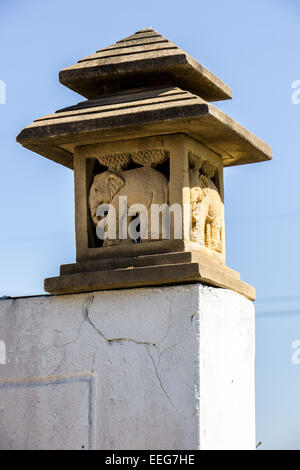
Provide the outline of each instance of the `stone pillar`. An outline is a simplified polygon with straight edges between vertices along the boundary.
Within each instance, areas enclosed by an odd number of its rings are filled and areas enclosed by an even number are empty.
[[[120,290],[67,295],[54,297],[50,296],[0,301],[0,340],[6,344],[6,365],[1,365],[0,398],[0,449],[170,449],[174,450],[215,449],[255,449],[254,368],[254,308],[252,302],[234,291],[195,284],[188,285]]]

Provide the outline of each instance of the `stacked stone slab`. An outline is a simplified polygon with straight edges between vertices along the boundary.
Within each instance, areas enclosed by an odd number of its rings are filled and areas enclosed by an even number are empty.
[[[265,161],[272,158],[271,148],[209,102],[231,98],[231,89],[181,49],[152,29],[144,29],[83,59],[60,72],[61,83],[84,96],[87,100],[36,120],[22,131],[17,139],[23,146],[43,156],[74,170],[75,183],[76,237],[77,263],[61,267],[60,276],[45,280],[45,290],[54,294],[76,293],[118,288],[199,282],[232,289],[251,299],[255,299],[255,290],[240,280],[239,274],[225,265],[224,191],[223,186],[223,167]],[[161,172],[168,179],[168,204],[191,205],[192,211],[182,215],[182,239],[168,239],[148,240],[143,243],[124,243],[118,239],[114,244],[100,245],[95,236],[95,230],[89,199],[97,174],[103,173],[124,179],[133,168],[145,168],[144,174],[156,175],[152,172]],[[204,215],[203,189],[215,200],[208,208],[209,215]],[[200,217],[200,232],[196,223]]]

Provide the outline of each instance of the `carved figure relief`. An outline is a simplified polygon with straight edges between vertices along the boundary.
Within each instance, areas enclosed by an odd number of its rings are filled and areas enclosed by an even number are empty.
[[[136,204],[142,204],[148,209],[148,240],[151,240],[150,234],[151,226],[151,205],[168,203],[168,180],[162,173],[152,167],[167,158],[165,153],[152,152],[153,163],[147,154],[145,160],[147,166],[133,169],[123,170],[119,168],[127,165],[127,157],[118,158],[118,170],[112,158],[98,157],[98,160],[103,164],[109,165],[110,169],[96,175],[90,188],[89,201],[89,205],[91,217],[95,227],[100,220],[96,213],[98,207],[102,204],[111,204],[114,208],[116,212],[116,220],[118,221],[126,217],[127,227],[134,217],[128,217],[120,212],[119,198],[122,196],[127,196],[127,204],[128,208]],[[127,243],[135,243],[131,238],[120,239],[118,227],[115,240],[107,238],[103,241],[103,246],[117,245]],[[143,157],[142,152],[138,152],[136,159],[142,161]],[[130,157],[134,158],[133,153]]]
[[[190,152],[189,157],[190,171],[189,169],[190,181],[190,200],[192,208],[192,217],[191,240],[200,244],[217,252],[222,253],[222,237],[223,215],[223,206],[220,194],[218,189],[212,178],[215,176],[216,170],[214,166],[208,161],[204,161]]]

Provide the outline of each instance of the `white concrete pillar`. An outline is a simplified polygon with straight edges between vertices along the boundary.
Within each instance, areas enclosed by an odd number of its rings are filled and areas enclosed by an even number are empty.
[[[254,365],[254,308],[252,303],[244,297],[232,291],[195,284],[182,286],[132,289],[50,297],[41,297],[0,301],[0,340],[6,344],[6,364],[0,364],[0,449],[7,449],[163,449],[255,449]]]

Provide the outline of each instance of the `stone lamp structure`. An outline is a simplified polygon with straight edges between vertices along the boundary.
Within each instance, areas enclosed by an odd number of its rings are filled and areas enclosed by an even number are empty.
[[[74,171],[75,183],[76,263],[61,266],[60,276],[45,280],[45,290],[52,294],[68,294],[4,300],[0,303],[1,339],[6,345],[6,365],[1,367],[0,390],[0,449],[152,449],[192,450],[199,449],[254,449],[256,444],[254,379],[255,333],[254,288],[242,282],[238,273],[226,266],[225,247],[223,172],[225,167],[266,161],[272,158],[271,148],[210,103],[231,98],[231,89],[177,46],[152,29],[144,29],[83,59],[60,72],[60,82],[86,98],[77,104],[36,120],[22,131],[16,140],[23,146]]]
[[[61,294],[141,286],[150,286],[192,282],[198,282],[232,289],[254,300],[255,290],[240,280],[240,274],[225,266],[225,244],[223,167],[260,162],[271,159],[271,148],[210,103],[231,98],[231,89],[177,46],[152,29],[144,29],[83,59],[61,71],[59,77],[61,83],[84,96],[86,100],[35,121],[21,132],[17,139],[23,146],[45,157],[74,170],[75,184],[76,240],[77,264],[61,266],[60,276],[45,280],[45,290],[54,294]],[[96,235],[97,220],[96,211],[100,202],[111,203],[118,209],[120,195],[128,198],[128,205],[142,203],[150,212],[152,204],[180,205],[183,211],[179,221],[171,216],[171,229],[167,240],[160,234],[153,240],[150,235],[151,215],[146,240],[121,239],[118,226],[115,240],[101,241]],[[180,225],[179,236],[174,235],[174,223]],[[125,230],[133,218],[128,217]]]

